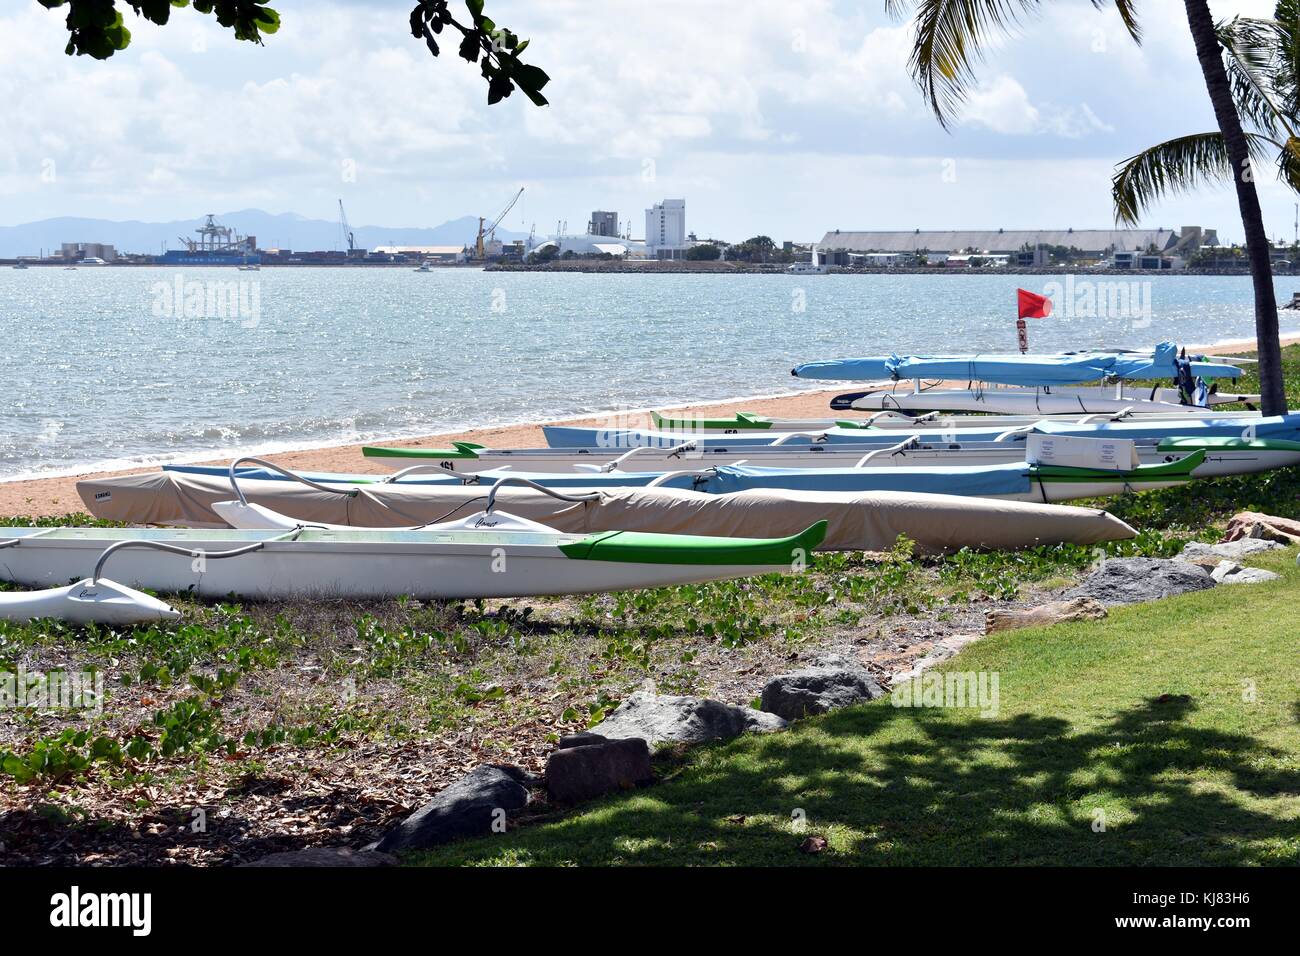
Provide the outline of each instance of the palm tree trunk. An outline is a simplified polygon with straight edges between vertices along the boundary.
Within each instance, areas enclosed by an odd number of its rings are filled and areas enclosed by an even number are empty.
[[[1286,414],[1287,403],[1282,372],[1278,316],[1270,259],[1270,244],[1266,235],[1258,196],[1250,169],[1247,141],[1232,98],[1228,77],[1207,0],[1184,0],[1187,18],[1208,93],[1235,173],[1234,180],[1244,230],[1254,294],[1262,410],[1264,415]]]

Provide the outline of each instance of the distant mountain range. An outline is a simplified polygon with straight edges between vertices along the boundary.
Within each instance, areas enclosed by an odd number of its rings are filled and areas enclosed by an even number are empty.
[[[182,248],[179,236],[193,237],[206,218],[202,217],[166,222],[118,221],[73,217],[60,217],[12,226],[0,226],[0,257],[9,258],[56,250],[65,242],[96,242],[112,244],[119,253],[155,254],[166,248]],[[261,248],[286,248],[302,251],[341,249],[346,247],[337,221],[310,219],[292,213],[272,214],[254,208],[217,214],[217,223],[234,229],[241,235],[253,235]],[[466,216],[431,227],[353,226],[357,246],[369,249],[382,245],[462,245],[473,241],[478,228],[478,217]],[[496,237],[504,241],[527,238],[527,234],[497,228]]]

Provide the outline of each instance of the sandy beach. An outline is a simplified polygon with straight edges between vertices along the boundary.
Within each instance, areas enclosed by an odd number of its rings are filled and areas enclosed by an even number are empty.
[[[86,510],[75,490],[77,481],[90,475],[124,475],[156,471],[157,464],[117,472],[89,472],[73,476],[6,482],[0,482],[0,515],[38,517],[65,515]],[[785,418],[823,418],[831,416],[828,404],[830,397],[852,388],[845,383],[837,387],[767,398],[753,398],[683,407],[675,410],[685,414],[724,416],[743,411]],[[516,425],[475,429],[456,433],[417,437],[385,443],[394,447],[425,446],[447,446],[454,440],[470,441],[493,447],[534,447],[544,444],[541,428],[537,425]],[[299,470],[377,473],[387,470],[368,462],[362,455],[360,443],[275,453],[273,459],[283,466]],[[1209,354],[1225,354],[1255,349],[1254,339],[1209,346],[1188,346],[1189,350]],[[602,415],[570,420],[563,423],[594,426],[607,423],[610,416]],[[1283,345],[1300,344],[1300,335],[1283,338]],[[228,459],[214,459],[203,464],[229,464]],[[630,420],[620,419],[621,424],[634,424]]]

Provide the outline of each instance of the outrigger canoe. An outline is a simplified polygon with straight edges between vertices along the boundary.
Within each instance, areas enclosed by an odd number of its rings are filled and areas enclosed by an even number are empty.
[[[922,442],[964,441],[995,441],[1012,429],[1067,436],[1145,440],[1160,440],[1168,438],[1243,438],[1249,440],[1263,438],[1300,441],[1300,412],[1281,416],[1261,417],[1253,414],[1246,418],[1234,413],[1209,413],[1199,416],[1182,416],[1175,420],[1120,416],[1116,419],[1087,417],[1083,420],[1017,419],[1015,423],[978,416],[916,421],[904,427]],[[642,446],[673,448],[690,439],[702,445],[771,445],[774,435],[762,430],[740,430],[733,434],[639,429],[546,425],[542,427],[548,447],[595,447],[607,452]],[[835,426],[788,433],[785,442],[822,444],[851,442],[896,443],[901,437],[897,424],[884,427],[875,422],[861,424],[845,421]]]
[[[1200,415],[1206,413],[1206,407],[1180,403],[1177,389],[1156,388],[1142,395],[1125,394],[1122,390],[1102,386],[1059,389],[1011,387],[997,387],[956,389],[908,387],[904,390],[891,384],[834,397],[831,402],[831,409],[866,411],[895,410],[908,413],[945,412],[1009,414],[1103,414],[1124,411],[1141,414]],[[1254,407],[1261,401],[1258,394],[1216,392],[1208,395],[1208,407],[1239,403]]]
[[[654,430],[687,433],[679,442],[695,435],[739,435],[765,437],[770,442],[788,434],[837,428],[905,429],[924,424],[928,430],[949,430],[973,427],[1004,429],[1042,422],[1084,425],[1110,420],[1152,423],[1197,421],[1246,423],[1260,419],[1259,413],[1254,411],[1217,411],[1200,408],[1189,414],[1180,406],[1160,411],[1136,411],[1128,406],[1112,411],[1081,414],[1077,412],[1045,414],[1031,411],[1017,414],[946,415],[936,410],[927,410],[916,414],[890,409],[879,411],[863,419],[836,417],[799,419],[775,418],[744,412],[728,417],[674,416],[651,412],[650,422]],[[568,426],[543,426],[548,429]]]
[[[991,465],[1026,460],[1026,433],[1017,433],[1002,441],[968,442],[924,442],[906,437],[892,446],[869,443],[746,445],[699,445],[688,440],[673,448],[638,447],[621,453],[588,448],[546,448],[496,449],[465,442],[454,442],[450,448],[393,448],[370,446],[362,448],[366,461],[394,469],[390,482],[441,472],[468,475],[510,467],[524,473],[566,474],[619,472],[634,467],[640,470],[662,470],[748,464],[774,468],[882,468],[921,465]],[[1135,444],[1139,464],[1170,463],[1202,447],[1208,454],[1194,477],[1212,477],[1259,472],[1300,464],[1300,443],[1266,439],[1210,438],[1153,440]]]
[[[569,535],[512,515],[479,513],[464,520],[415,530],[342,529],[234,530],[90,528],[13,528],[13,542],[0,555],[0,577],[20,585],[50,588],[91,573],[109,556],[115,580],[160,591],[271,600],[303,597],[461,599],[591,593],[702,582],[793,570],[802,568],[827,531],[823,520],[792,536],[776,538],[715,537],[618,531]]]
[[[685,488],[710,494],[722,494],[761,489],[858,492],[899,491],[1051,503],[1169,487],[1192,480],[1194,471],[1205,462],[1206,452],[1201,449],[1169,461],[1120,470],[1028,464],[1023,460],[984,466],[938,465],[905,465],[889,468],[773,468],[746,464],[683,468],[669,471],[574,473],[517,472],[511,469],[492,469],[469,475],[438,474],[401,479],[414,484],[470,483],[489,486],[505,480],[521,479],[545,488],[598,489],[644,486]],[[364,475],[308,472],[296,475],[318,485],[354,487],[374,481]],[[239,479],[293,480],[275,469],[239,469]],[[207,466],[165,466],[165,469],[197,474],[220,474],[222,470]]]
[[[830,521],[822,550],[889,550],[901,534],[914,542],[918,553],[945,553],[963,548],[1004,550],[1064,543],[1087,545],[1133,537],[1137,532],[1115,516],[1101,509],[903,492],[862,493],[761,490],[716,495],[665,487],[607,489],[582,502],[565,502],[535,488],[498,485],[510,512],[566,533],[582,535],[616,530],[736,537],[792,535],[821,519]],[[385,483],[330,487],[283,480],[239,480],[237,485],[248,501],[307,524],[397,528],[442,521],[480,511],[491,489],[473,485]],[[76,487],[87,509],[98,518],[124,522],[224,528],[229,522],[216,509],[233,498],[229,476],[162,472],[83,479]]]
[[[879,379],[902,380],[934,379],[938,380],[984,382],[1035,387],[1079,384],[1098,381],[1146,379],[1173,379],[1178,371],[1179,352],[1174,342],[1162,342],[1149,352],[1095,351],[1049,354],[996,354],[984,353],[945,356],[897,355],[815,361],[796,366],[790,374],[805,379],[874,381]],[[1190,373],[1203,379],[1238,378],[1243,372],[1230,360],[1201,355],[1189,358]]]

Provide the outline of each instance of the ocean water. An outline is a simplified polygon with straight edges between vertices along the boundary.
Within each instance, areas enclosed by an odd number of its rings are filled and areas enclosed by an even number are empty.
[[[929,275],[817,276],[492,273],[473,270],[270,268],[252,274],[217,268],[108,268],[0,270],[0,371],[5,388],[0,426],[0,480],[137,464],[445,432],[471,427],[826,387],[791,378],[792,365],[814,359],[901,352],[1015,351],[1015,288],[1056,293],[1056,315],[1030,322],[1032,350],[1148,346],[1160,340],[1204,344],[1253,336],[1250,285],[1247,277],[1168,277],[1061,276]],[[1300,315],[1282,312],[1284,331],[1300,332]],[[1278,280],[1279,301],[1289,300],[1295,279]]]

